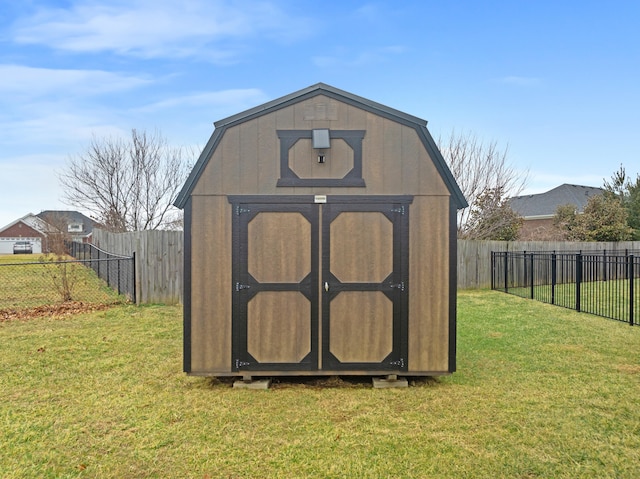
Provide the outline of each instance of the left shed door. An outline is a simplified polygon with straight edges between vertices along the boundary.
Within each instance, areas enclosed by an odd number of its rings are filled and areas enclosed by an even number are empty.
[[[318,298],[318,210],[313,204],[269,204],[235,203],[234,208],[234,231],[233,300],[234,304],[233,341],[233,370],[317,370]]]

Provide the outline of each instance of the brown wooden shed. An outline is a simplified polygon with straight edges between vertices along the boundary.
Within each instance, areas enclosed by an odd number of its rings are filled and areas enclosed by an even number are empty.
[[[214,123],[215,129],[175,203],[185,214],[184,370],[191,375],[222,376],[335,375],[434,375],[452,373],[456,367],[456,212],[467,204],[427,129],[426,121],[321,83]]]

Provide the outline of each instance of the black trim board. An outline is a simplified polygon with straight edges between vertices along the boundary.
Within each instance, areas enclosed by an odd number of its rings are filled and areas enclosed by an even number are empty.
[[[315,203],[315,195],[227,195],[228,203],[235,204],[264,203],[262,204],[283,203],[298,204]],[[412,204],[414,195],[326,195],[327,200],[326,203],[352,203],[356,202],[365,204],[370,203],[405,203]]]
[[[204,169],[210,158],[220,142],[224,132],[224,129],[215,129],[200,155],[177,197],[173,204],[177,207],[183,209],[186,204],[188,198],[191,194]]]
[[[457,206],[451,198],[450,201],[450,214],[449,237],[449,362],[448,372],[452,373],[456,371],[457,339]]]
[[[362,177],[362,141],[366,133],[366,130],[329,130],[330,139],[343,139],[353,151],[353,168],[342,178],[301,178],[290,168],[289,157],[290,149],[301,139],[312,139],[312,130],[277,130],[280,146],[280,177],[277,182],[278,187],[314,186],[321,187],[366,187],[365,181]]]
[[[192,303],[191,298],[192,286],[191,282],[192,276],[192,213],[192,204],[191,197],[189,197],[184,209],[184,241],[183,264],[183,371],[187,373],[191,373],[191,309]]]

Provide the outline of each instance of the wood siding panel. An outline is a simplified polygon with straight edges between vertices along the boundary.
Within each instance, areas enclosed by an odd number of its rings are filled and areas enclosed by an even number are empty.
[[[235,127],[227,130],[220,144],[218,149],[221,149],[222,154],[219,166],[214,173],[220,175],[222,179],[222,184],[223,192],[235,193],[240,191],[241,173],[241,163],[240,158],[241,142],[250,140],[242,139],[240,135],[241,127]],[[257,168],[257,163],[254,167]]]
[[[366,118],[366,123],[364,127],[366,130],[365,138],[363,142],[363,177],[367,185],[367,191],[377,191],[382,194],[383,188],[383,182],[385,171],[385,162],[382,153],[382,141],[385,123],[387,120],[377,115],[371,113],[367,113]]]
[[[311,226],[309,222],[302,214],[294,212],[261,212],[248,224],[248,271],[258,282],[267,283],[300,283],[311,271],[311,252],[309,246],[311,242]]]
[[[341,139],[335,139],[331,140],[331,148],[322,150],[325,157],[325,163],[319,163],[317,159],[319,151],[312,148],[312,139],[302,139],[297,141],[295,145],[289,150],[289,167],[301,178],[324,178],[341,179],[354,168],[354,155],[353,151],[345,141]]]
[[[279,141],[276,132],[278,128],[277,123],[277,114],[261,116],[256,120],[258,124],[258,128],[257,132],[258,138],[258,158],[257,179],[258,183],[256,193],[261,194],[276,194],[276,182],[279,175],[279,160],[280,156],[279,149]]]
[[[402,125],[389,121],[385,121],[382,134],[383,135],[381,148],[376,148],[376,152],[382,152],[382,157],[376,157],[375,161],[382,162],[383,177],[381,185],[371,185],[380,188],[380,194],[405,194],[410,192],[410,190],[404,190],[402,183],[402,166],[401,162],[402,148]],[[370,141],[381,141],[377,138]]]
[[[231,266],[232,249],[231,244],[231,206],[225,197],[217,196],[201,197],[193,197],[192,255],[191,302],[192,306],[191,323],[191,367],[194,374],[210,373],[230,371],[231,365],[231,325],[232,307],[231,302],[232,294],[231,285],[232,281]]]
[[[420,190],[420,180],[425,174],[422,170],[427,170],[429,165],[425,165],[422,169],[424,163],[431,163],[415,131],[403,125],[401,132],[401,142],[402,146],[401,155],[397,166],[400,170],[402,187],[403,191],[411,191],[423,194],[447,194],[437,190],[425,192]],[[430,174],[432,176],[439,179],[439,175]]]
[[[330,234],[331,261],[330,268],[331,272],[342,282],[380,283],[393,272],[393,225],[384,214],[377,212],[343,212],[332,222]]]
[[[239,156],[238,160],[240,168],[239,186],[238,190],[240,194],[254,194],[259,190],[258,179],[259,172],[265,161],[258,154],[259,150],[258,141],[259,135],[258,124],[258,120],[256,119],[238,125],[239,133]]]
[[[249,301],[247,309],[247,343],[248,351],[258,362],[269,363],[297,363],[303,360],[311,350],[311,303],[301,292],[291,291],[261,291]]]
[[[339,293],[331,303],[329,350],[342,362],[382,362],[393,350],[393,304],[384,293],[377,291],[347,291]]]
[[[409,323],[409,358],[408,363],[409,371],[423,371],[444,372],[448,370],[449,336],[449,250],[448,246],[449,236],[449,196],[441,197],[415,197],[410,212],[410,276]]]

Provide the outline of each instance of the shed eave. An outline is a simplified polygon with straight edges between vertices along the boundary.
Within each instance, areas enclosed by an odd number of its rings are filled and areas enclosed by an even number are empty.
[[[263,115],[308,98],[323,94],[384,116],[399,120],[405,123],[412,123],[426,126],[427,121],[365,98],[328,85],[323,83],[316,84],[247,110],[215,122],[214,124],[216,128],[239,123],[255,117]]]
[[[200,155],[181,190],[172,204],[180,209],[184,209],[185,206],[190,195],[207,163],[210,156],[217,146],[224,133],[225,127],[215,129]]]
[[[458,210],[463,209],[469,206],[461,190],[449,168],[443,156],[425,125],[421,126],[418,131],[418,133],[423,143],[423,145],[427,150],[452,197],[455,205]]]

